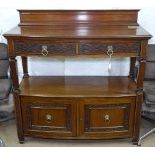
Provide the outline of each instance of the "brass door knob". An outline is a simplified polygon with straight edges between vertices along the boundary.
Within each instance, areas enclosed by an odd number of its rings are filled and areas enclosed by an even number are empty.
[[[104,120],[107,125],[110,123],[110,117],[107,113],[104,117]]]
[[[48,114],[46,116],[46,121],[51,122],[53,118],[52,115]]]

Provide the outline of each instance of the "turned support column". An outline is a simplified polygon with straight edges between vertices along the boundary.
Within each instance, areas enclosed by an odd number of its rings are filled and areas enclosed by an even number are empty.
[[[17,66],[17,61],[15,57],[11,57],[9,58],[10,68],[10,74],[12,79],[13,91],[14,100],[15,106],[16,118],[17,128],[17,132],[20,144],[21,143],[25,142],[24,141],[23,127],[22,122],[22,118],[20,101],[19,96],[20,92],[19,85],[18,73]]]
[[[137,92],[136,99],[135,116],[134,129],[133,136],[133,140],[132,138],[133,144],[139,145],[138,144],[140,128],[141,113],[141,109],[143,101],[143,83],[145,74],[146,58],[146,54],[148,47],[147,40],[143,40],[142,42],[141,40],[141,46],[140,57],[138,59],[139,62],[138,67],[137,85]]]
[[[28,70],[28,59],[27,61],[28,58],[23,56],[21,57],[22,61],[23,73],[23,78],[28,78],[29,77]]]
[[[133,79],[134,79],[135,66],[136,62],[136,57],[132,57],[131,59],[130,57],[130,68],[129,77]]]
[[[133,141],[132,139],[133,144],[139,145],[138,144],[140,130],[140,126],[141,114],[141,109],[143,101],[143,84],[145,72],[145,68],[146,60],[143,58],[139,58],[138,62],[139,61],[138,73],[137,80],[137,91],[136,100],[135,115],[134,129],[133,136]]]
[[[146,60],[146,55],[148,48],[148,40],[142,40],[141,42],[141,46],[140,57],[138,58],[139,64],[138,70],[137,83],[137,90],[143,90],[143,83],[145,74]]]
[[[146,59],[143,58],[139,58],[138,62],[139,60],[139,66],[138,69],[139,67],[138,71],[137,82],[137,90],[143,90],[143,84],[145,73]]]
[[[133,139],[132,140],[133,144],[138,145],[140,131],[140,127],[141,113],[141,107],[143,100],[143,90],[139,90],[137,93],[136,101],[135,114],[134,128],[133,135]]]
[[[13,89],[15,92],[19,92],[19,83],[18,74],[17,65],[17,61],[15,57],[11,57],[9,58],[10,68],[10,73],[12,81]]]

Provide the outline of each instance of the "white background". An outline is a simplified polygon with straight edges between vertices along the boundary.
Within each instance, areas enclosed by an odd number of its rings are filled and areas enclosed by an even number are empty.
[[[85,0],[6,0],[4,1],[0,0],[0,33],[4,33],[19,23],[19,17],[18,13],[15,9],[141,9],[138,15],[138,23],[142,26],[149,32],[154,36],[149,42],[149,44],[155,44],[155,8],[152,0],[142,1],[144,0]],[[117,59],[112,59],[112,69],[111,73],[108,73],[108,65],[109,59],[79,59],[68,58],[64,59],[40,58],[29,58],[29,71],[31,75],[117,75],[128,75],[130,62],[129,62],[128,58],[123,60]],[[22,76],[22,70],[20,60],[18,61],[19,69],[19,75]],[[5,42],[4,38],[1,38],[1,42]]]

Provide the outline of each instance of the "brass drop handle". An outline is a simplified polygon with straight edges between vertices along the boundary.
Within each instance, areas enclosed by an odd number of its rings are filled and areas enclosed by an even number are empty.
[[[104,120],[106,124],[109,124],[110,122],[110,117],[107,113],[104,117]]]
[[[46,121],[51,122],[53,118],[52,115],[48,114],[46,116]]]
[[[108,47],[107,45],[107,55],[111,57],[113,55],[114,51],[113,50],[113,46],[109,45]]]
[[[110,74],[111,70],[111,58],[114,52],[113,50],[113,46],[108,46],[107,49],[107,55],[109,56],[109,60],[108,71]]]
[[[42,49],[41,52],[43,56],[47,56],[48,54],[49,53],[46,45],[44,45],[40,48]]]

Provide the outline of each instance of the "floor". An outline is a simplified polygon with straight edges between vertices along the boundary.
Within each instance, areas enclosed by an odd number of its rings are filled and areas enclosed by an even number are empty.
[[[0,125],[0,136],[8,147],[87,147],[85,146],[94,147],[136,147],[134,144],[133,146],[130,139],[106,140],[97,140],[99,141],[93,140],[82,140],[84,141],[78,140],[56,140],[48,139],[30,138],[26,138],[26,140],[24,144],[19,144],[18,141],[17,137],[16,130],[15,120],[11,120]],[[143,140],[142,145],[144,147],[155,147],[155,133]],[[141,135],[148,131],[155,126],[155,125],[151,123],[146,120],[142,119],[141,128]]]

